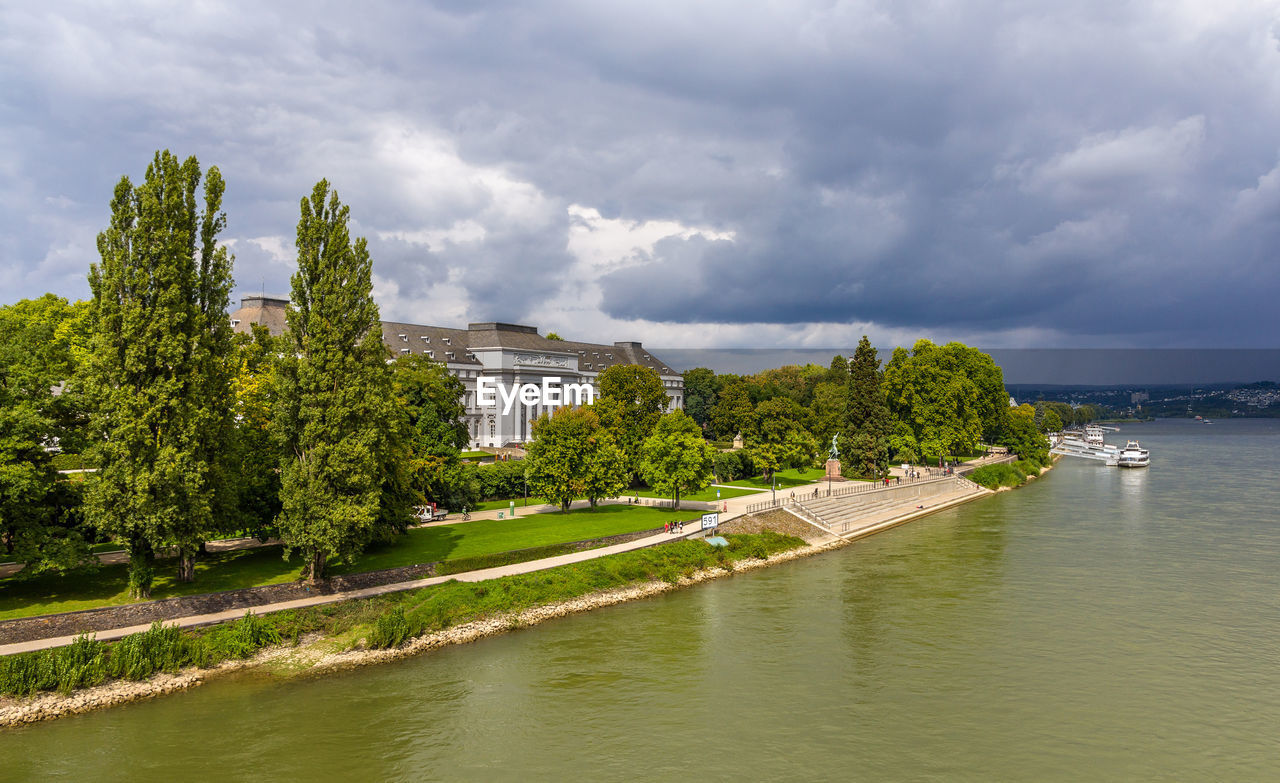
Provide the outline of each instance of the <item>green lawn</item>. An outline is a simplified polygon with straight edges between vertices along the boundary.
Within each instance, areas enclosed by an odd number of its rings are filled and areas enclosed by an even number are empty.
[[[510,503],[514,502],[517,510],[517,515],[525,506],[525,498],[507,499],[483,501],[470,511],[504,510],[509,508]],[[547,503],[546,499],[531,496],[528,500],[528,507],[532,508],[543,505]],[[456,510],[450,509],[452,515]]]
[[[548,513],[508,520],[484,520],[414,529],[394,543],[372,548],[351,565],[332,564],[331,573],[354,573],[588,539],[660,527],[668,520],[697,518],[697,511],[674,512],[652,507],[623,505],[577,510],[567,514]],[[0,620],[128,603],[126,565],[113,565],[67,576],[48,574],[26,580],[14,578],[0,579]],[[159,561],[152,593],[154,599],[286,582],[299,578],[301,566],[296,555],[292,562],[283,561],[278,546],[217,554],[197,562],[195,583],[183,584],[174,580],[175,562]]]
[[[825,475],[822,469],[811,468],[802,472],[798,469],[792,469],[782,470],[775,473],[776,485],[779,489],[817,482],[822,480]],[[729,482],[733,486],[769,489],[771,484],[758,477],[753,477]]]
[[[733,489],[722,487],[708,487],[707,489],[688,495],[682,495],[681,500],[698,501],[712,501],[717,500],[717,488],[720,492],[720,499],[727,499],[746,495],[757,494],[752,489],[744,488]],[[670,497],[649,489],[635,491],[629,491],[628,495],[651,498],[668,498]]]

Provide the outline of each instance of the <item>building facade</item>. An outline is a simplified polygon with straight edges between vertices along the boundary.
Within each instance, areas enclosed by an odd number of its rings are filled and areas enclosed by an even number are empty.
[[[668,410],[684,407],[683,377],[636,342],[605,344],[546,339],[532,326],[494,322],[473,323],[462,329],[383,321],[382,338],[392,357],[419,354],[443,363],[451,374],[460,379],[466,388],[464,422],[471,436],[471,448],[496,447],[529,442],[533,421],[556,406],[539,401],[528,405],[518,400],[508,407],[499,393],[494,405],[484,405],[476,387],[483,384],[492,392],[497,386],[512,391],[525,385],[561,387],[571,384],[585,385],[598,392],[597,377],[611,366],[635,364],[649,368],[658,373],[668,397]],[[252,295],[241,298],[241,307],[231,315],[233,330],[247,333],[251,323],[266,325],[274,336],[283,333],[288,298]]]

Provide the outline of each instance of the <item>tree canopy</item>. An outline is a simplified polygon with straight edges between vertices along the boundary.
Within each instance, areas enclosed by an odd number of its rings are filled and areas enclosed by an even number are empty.
[[[378,310],[372,298],[372,262],[363,237],[352,242],[348,231],[349,209],[322,179],[302,202],[297,232],[298,268],[292,279],[292,295],[287,317],[286,346],[277,375],[278,408],[274,429],[283,454],[281,465],[281,512],[277,523],[287,551],[303,552],[308,579],[321,578],[329,557],[351,558],[385,530],[401,528],[408,522],[410,497],[404,490],[404,412],[395,397]]]
[[[230,494],[225,461],[231,421],[231,335],[227,306],[231,285],[231,256],[216,240],[226,224],[221,208],[225,186],[217,167],[209,169],[204,186],[204,210],[196,207],[201,171],[194,156],[181,163],[166,150],[156,154],[139,187],[124,176],[114,190],[109,227],[97,237],[101,263],[91,266],[93,341],[86,370],[88,395],[93,407],[91,430],[102,437],[93,444],[99,472],[89,487],[87,508],[94,525],[129,542],[131,590],[139,597],[149,596],[155,549],[174,546],[179,554],[179,579],[194,579],[194,558]]]
[[[662,416],[643,445],[641,475],[649,486],[673,499],[673,506],[678,509],[682,495],[705,488],[709,485],[714,451],[705,441],[697,424],[678,409]]]

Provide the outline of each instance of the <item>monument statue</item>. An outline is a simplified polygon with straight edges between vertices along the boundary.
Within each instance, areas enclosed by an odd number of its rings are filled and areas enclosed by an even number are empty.
[[[838,458],[839,455],[837,441],[838,443],[838,433],[837,435],[833,435],[830,450],[830,459],[834,460]]]

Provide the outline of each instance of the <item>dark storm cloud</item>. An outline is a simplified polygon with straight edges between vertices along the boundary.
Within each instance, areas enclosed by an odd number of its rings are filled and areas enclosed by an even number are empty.
[[[460,301],[456,319],[519,319],[577,286],[598,287],[602,317],[671,323],[830,324],[1013,340],[1030,331],[1060,344],[1266,346],[1276,344],[1280,194],[1280,68],[1275,5],[1115,3],[794,3],[557,3],[197,5],[11,5],[0,11],[0,254],[0,285],[7,301],[49,290],[80,297],[113,184],[123,172],[139,179],[154,149],[167,147],[223,169],[240,289],[286,292],[298,201],[322,175],[333,181],[371,245],[388,317],[426,319]],[[673,221],[733,236],[677,235],[627,254],[626,264],[583,265],[567,250],[573,203],[625,221]]]

